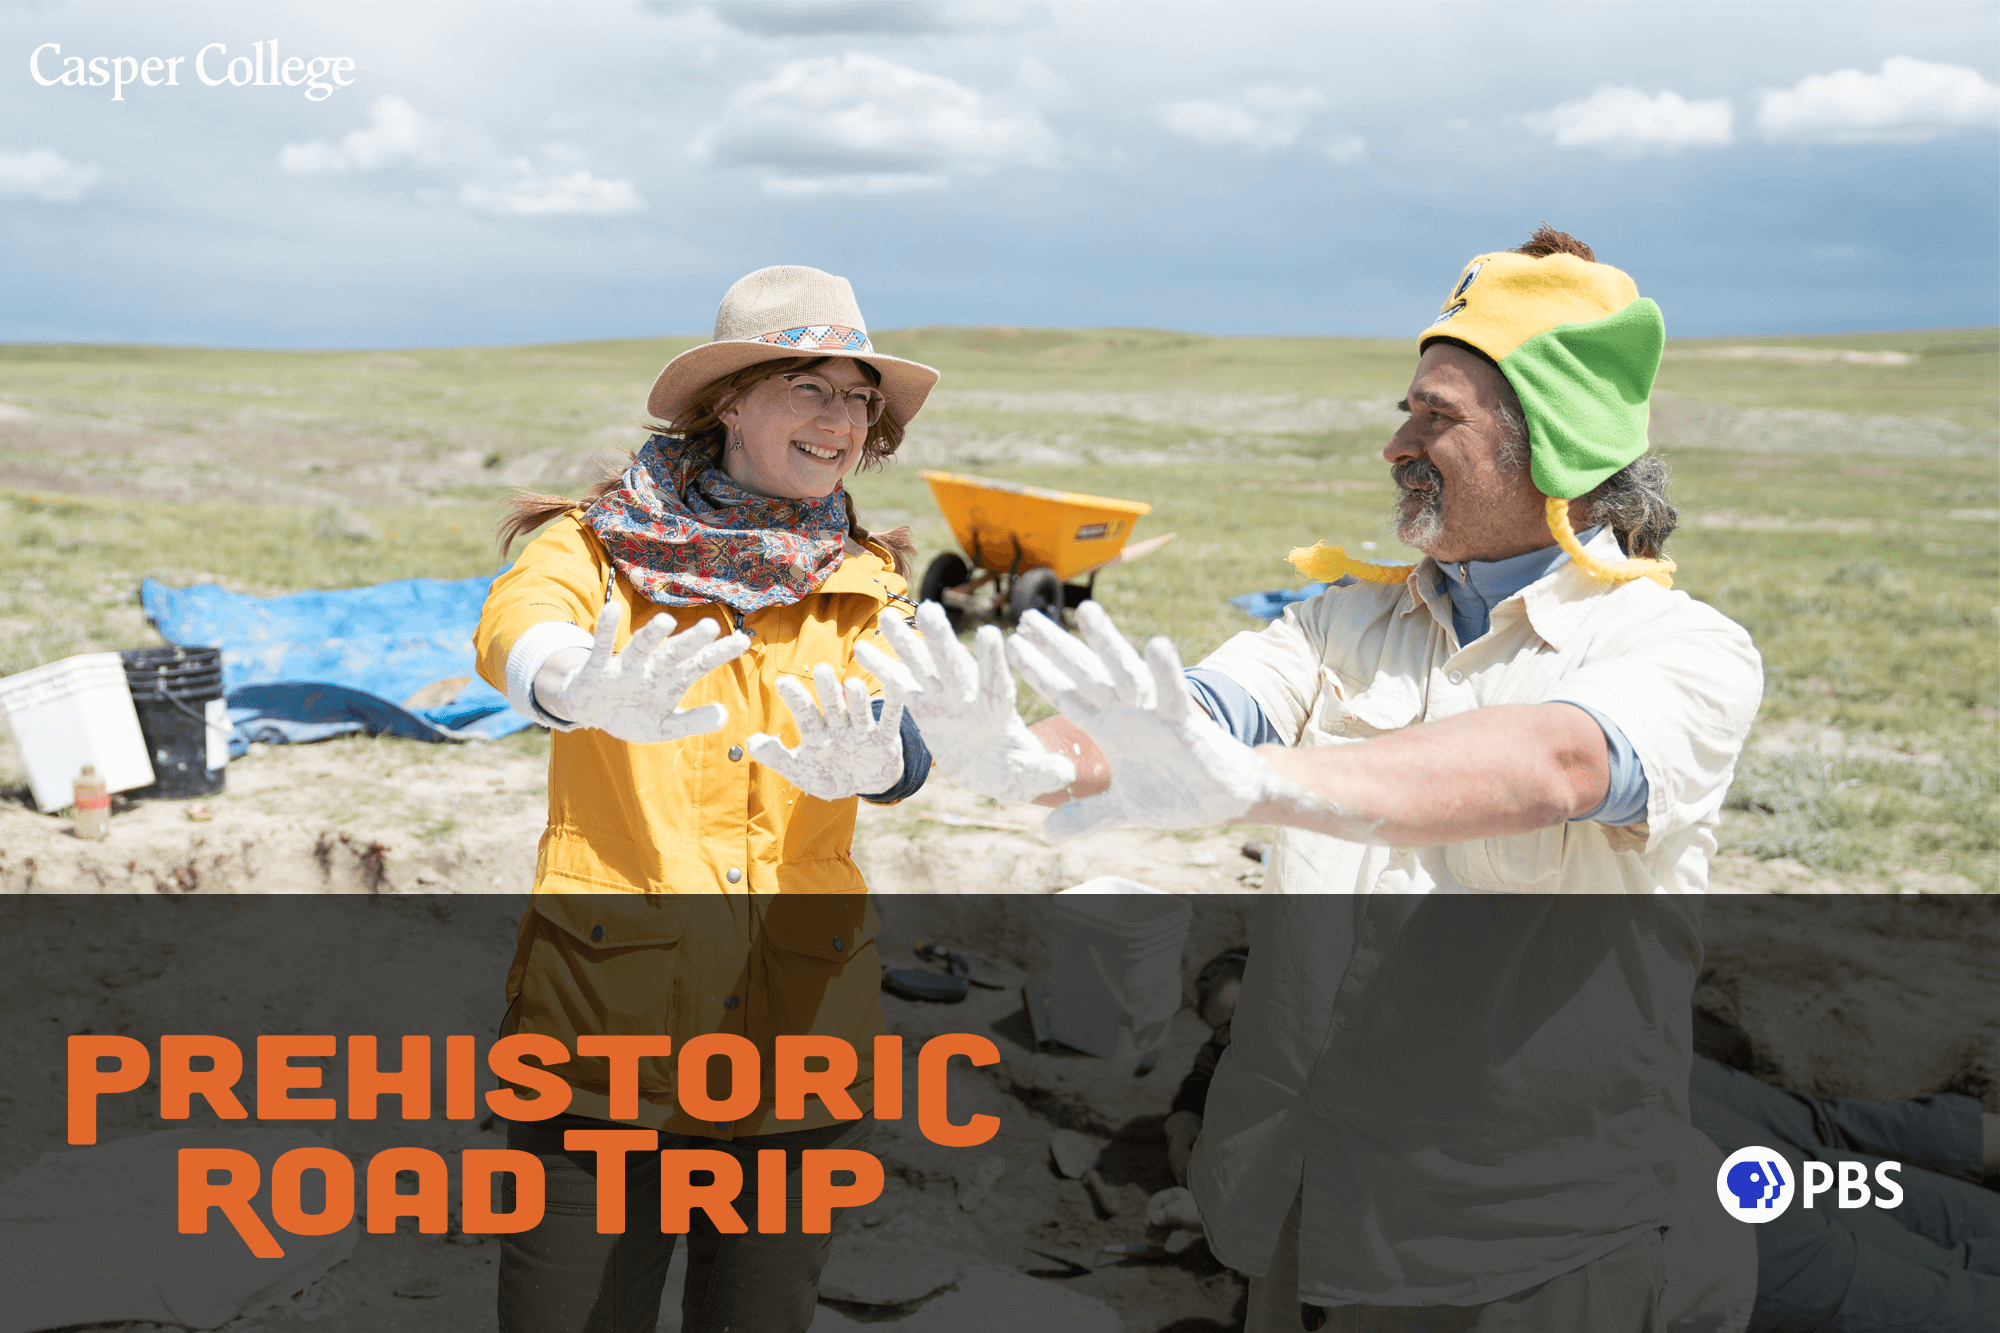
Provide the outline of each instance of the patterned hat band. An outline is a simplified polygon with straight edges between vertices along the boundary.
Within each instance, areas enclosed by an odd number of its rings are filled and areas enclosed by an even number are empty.
[[[866,333],[858,329],[840,325],[822,324],[794,328],[762,334],[759,340],[765,343],[780,344],[805,350],[824,351],[873,352],[873,346]]]

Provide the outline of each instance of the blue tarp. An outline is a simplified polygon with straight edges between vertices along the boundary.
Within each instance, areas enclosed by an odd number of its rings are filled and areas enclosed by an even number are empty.
[[[208,584],[176,589],[147,578],[140,589],[145,613],[168,643],[222,647],[223,686],[236,727],[231,750],[238,755],[251,740],[277,743],[307,741],[350,732],[384,733],[431,741],[500,737],[532,724],[508,707],[503,695],[475,675],[472,633],[494,575],[455,580],[409,579],[360,588],[257,598]],[[399,704],[425,686],[465,675],[472,678],[447,704],[411,711]]]
[[[1319,595],[1332,585],[1322,582],[1312,582],[1302,587],[1245,593],[1228,599],[1231,605],[1237,606],[1256,618],[1273,621],[1280,616],[1287,605],[1306,600]]]

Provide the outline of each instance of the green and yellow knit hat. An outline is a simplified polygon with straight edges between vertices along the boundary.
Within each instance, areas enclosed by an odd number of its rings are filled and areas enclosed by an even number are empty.
[[[1529,430],[1531,479],[1547,499],[1550,532],[1578,566],[1595,578],[1618,583],[1645,576],[1671,587],[1672,562],[1650,560],[1598,561],[1586,555],[1569,525],[1567,501],[1586,494],[1646,452],[1650,395],[1664,345],[1664,322],[1657,304],[1640,296],[1631,277],[1615,268],[1560,252],[1539,257],[1501,251],[1476,256],[1461,271],[1438,315],[1419,336],[1419,350],[1438,339],[1461,341],[1490,357],[1518,395]],[[1294,552],[1293,563],[1314,577],[1327,577],[1335,569],[1378,582],[1400,581],[1406,566],[1360,566],[1335,547]]]
[[[1664,321],[1656,303],[1640,296],[1632,279],[1620,270],[1561,252],[1538,258],[1505,252],[1479,255],[1463,268],[1439,314],[1419,337],[1419,348],[1444,337],[1468,344],[1492,358],[1519,396],[1532,442],[1531,475],[1545,496],[1570,500],[1585,494],[1646,452],[1649,399],[1664,344]]]

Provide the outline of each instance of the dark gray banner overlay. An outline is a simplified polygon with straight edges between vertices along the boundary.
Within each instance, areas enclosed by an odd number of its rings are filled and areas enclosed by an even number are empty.
[[[2000,898],[1216,895],[992,896],[133,896],[0,898],[0,934],[10,945],[0,1037],[0,1332],[72,1326],[286,1330],[850,1328],[1186,1333],[1245,1328],[1398,1327],[1368,1320],[1400,1306],[1424,1329],[1493,1328],[1503,1306],[1547,1328],[1599,1327],[1562,1302],[1587,1276],[1620,1328],[2000,1330]]]

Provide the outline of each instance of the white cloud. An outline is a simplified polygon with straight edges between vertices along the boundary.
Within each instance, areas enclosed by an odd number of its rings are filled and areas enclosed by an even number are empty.
[[[983,3],[978,0],[759,0],[758,4],[735,1],[712,6],[710,11],[726,25],[762,36],[783,38],[830,34],[874,34],[900,36],[1013,30],[1047,21],[1046,6],[1038,4]],[[648,6],[666,11],[670,6]]]
[[[1323,144],[1322,150],[1329,159],[1339,164],[1350,164],[1359,160],[1367,153],[1367,143],[1364,137],[1350,134],[1340,134],[1332,137]]]
[[[1897,56],[1886,59],[1876,75],[1850,69],[1803,78],[1790,89],[1764,93],[1757,117],[1758,130],[1770,140],[1832,143],[1921,142],[1960,128],[2000,126],[2000,88],[1972,68]]]
[[[44,147],[22,151],[0,150],[0,196],[24,196],[47,202],[73,202],[81,198],[102,177],[98,166],[73,164],[58,152]]]
[[[809,198],[835,195],[858,196],[879,196],[923,192],[940,192],[950,189],[951,176],[937,173],[858,173],[854,174],[815,176],[780,175],[767,178],[763,185],[764,192],[775,196]]]
[[[644,211],[648,205],[630,180],[598,177],[585,169],[559,175],[537,175],[528,159],[516,159],[511,178],[491,182],[469,181],[459,187],[458,203],[473,211],[505,217],[618,216]]]
[[[435,179],[458,182],[455,191],[426,187],[417,192],[425,200],[451,199],[470,211],[501,217],[618,216],[645,211],[647,204],[631,180],[600,176],[579,167],[569,170],[538,170],[526,156],[503,160],[485,139],[434,122],[400,97],[384,96],[370,106],[370,124],[333,142],[324,139],[284,145],[279,154],[279,168],[288,174],[307,176],[376,172],[396,168],[416,168]],[[556,149],[558,159],[568,155]]]
[[[1160,123],[1174,134],[1204,145],[1243,147],[1255,152],[1290,146],[1298,139],[1314,111],[1326,102],[1320,93],[1302,89],[1262,88],[1250,90],[1237,99],[1200,99],[1170,104],[1160,109]]]
[[[1526,127],[1565,148],[1594,148],[1613,156],[1630,157],[1657,150],[1671,151],[1689,147],[1726,146],[1733,141],[1734,110],[1726,99],[1690,101],[1669,90],[1651,96],[1635,88],[1602,86],[1585,99],[1521,117]]]
[[[405,164],[437,165],[443,160],[444,150],[439,129],[405,100],[392,95],[379,98],[370,106],[371,125],[348,134],[336,144],[323,139],[283,146],[278,157],[281,170],[293,175],[325,175],[372,171]]]
[[[810,57],[783,66],[770,78],[739,89],[725,101],[715,121],[694,139],[694,153],[717,166],[764,168],[766,190],[780,194],[880,194],[945,188],[949,182],[1012,167],[1053,168],[1065,157],[1057,135],[1034,110],[987,97],[951,79],[905,67],[868,54]]]

